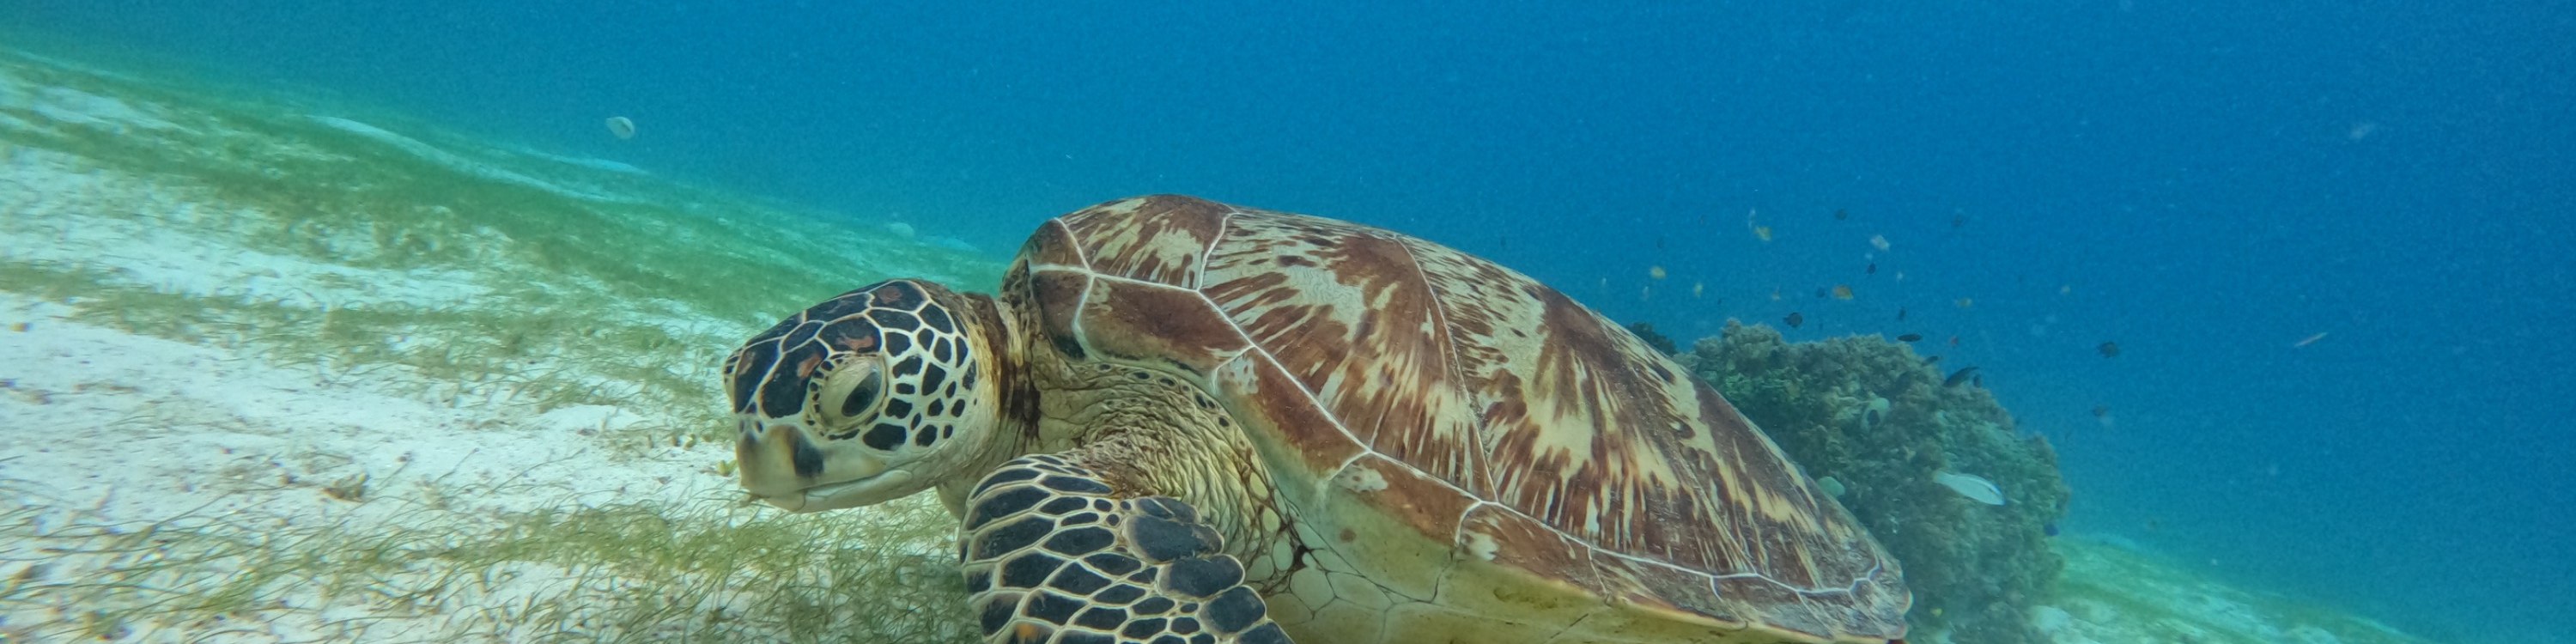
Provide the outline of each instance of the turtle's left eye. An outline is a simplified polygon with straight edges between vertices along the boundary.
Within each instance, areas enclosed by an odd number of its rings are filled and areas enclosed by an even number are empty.
[[[858,359],[828,375],[816,400],[817,407],[830,412],[822,415],[826,421],[846,422],[863,418],[872,414],[883,400],[885,377],[881,361],[871,358]]]
[[[872,406],[882,391],[882,373],[871,368],[864,378],[852,390],[842,402],[841,414],[846,417],[855,416]]]

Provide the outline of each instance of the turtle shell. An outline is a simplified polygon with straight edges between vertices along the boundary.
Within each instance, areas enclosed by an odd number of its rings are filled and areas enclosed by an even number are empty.
[[[1521,273],[1458,251],[1393,232],[1324,218],[1239,208],[1189,197],[1153,196],[1110,202],[1051,220],[1029,242],[1005,284],[1006,297],[1028,298],[1034,330],[1070,358],[1147,366],[1195,382],[1220,398],[1248,435],[1301,539],[1320,553],[1284,552],[1249,566],[1286,577],[1318,569],[1375,587],[1354,591],[1345,579],[1281,583],[1270,600],[1283,625],[1357,609],[1370,631],[1331,631],[1335,641],[1434,641],[1476,628],[1595,633],[1600,641],[1885,642],[1901,635],[1908,596],[1892,558],[1717,392],[1601,315]]]

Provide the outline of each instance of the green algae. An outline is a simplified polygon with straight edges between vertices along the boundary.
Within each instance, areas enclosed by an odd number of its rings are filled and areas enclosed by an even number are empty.
[[[1699,377],[1713,384],[1812,477],[1833,477],[1847,489],[1839,499],[1899,560],[1916,599],[1909,622],[1950,633],[1952,641],[1988,644],[2036,644],[2049,641],[2030,626],[2030,610],[2051,599],[2065,562],[2049,548],[2044,526],[2062,516],[2070,493],[2056,471],[2054,453],[2043,438],[2019,436],[2010,417],[1982,387],[1951,386],[1906,345],[1881,338],[1855,336],[1791,345],[1773,328],[1730,322],[1720,337],[1702,339],[1684,360]],[[1992,481],[2006,494],[2008,504],[1990,507],[1934,482],[1934,474],[1945,471],[1972,474]]]
[[[342,521],[303,521],[283,516],[244,517],[194,513],[143,524],[117,525],[67,520],[0,484],[0,536],[23,546],[6,557],[8,577],[0,581],[0,606],[41,609],[64,617],[49,623],[0,625],[0,638],[51,641],[67,638],[114,640],[135,632],[254,635],[271,622],[297,622],[305,630],[364,641],[716,642],[749,639],[804,642],[877,641],[969,641],[971,622],[948,554],[926,550],[842,545],[934,543],[952,532],[942,510],[927,501],[894,504],[864,521],[758,512],[732,503],[684,500],[557,508],[495,514],[455,512],[422,504],[399,530]],[[382,633],[374,621],[436,615],[435,632]],[[54,561],[83,560],[87,573],[77,577],[53,574]]]
[[[312,115],[309,106],[225,96],[198,85],[91,70],[0,49],[0,81],[116,100],[142,116],[122,122],[58,119],[31,103],[0,101],[0,291],[56,304],[78,323],[232,351],[332,382],[357,381],[432,402],[522,418],[573,405],[610,405],[648,419],[597,441],[634,458],[647,446],[731,439],[715,369],[736,342],[787,313],[861,283],[909,274],[987,290],[1003,271],[998,261],[860,233],[817,214],[706,190],[625,169],[503,150],[378,114],[338,114],[401,127],[401,134]],[[446,500],[500,491],[376,478],[324,489],[345,502],[418,504],[398,523],[201,512],[146,523],[104,524],[0,482],[0,614],[48,616],[44,621],[0,623],[0,640],[117,639],[153,631],[249,637],[282,620],[369,641],[966,641],[971,620],[943,545],[953,538],[954,521],[922,499],[883,507],[864,515],[790,516],[711,499],[669,498],[502,513],[455,511]],[[102,235],[100,225],[130,234],[183,236],[190,246],[281,268],[252,270],[208,287],[135,270],[156,258],[47,252]],[[88,562],[81,576],[61,575],[57,561]],[[36,184],[38,169],[68,180]]]
[[[484,291],[464,301],[435,304],[385,299],[353,304],[291,300],[278,294],[202,293],[124,279],[121,258],[103,256],[81,264],[0,255],[0,289],[72,305],[82,320],[161,338],[256,347],[285,362],[345,369],[400,365],[424,381],[447,383],[454,397],[506,398],[544,409],[576,404],[659,407],[706,422],[715,363],[734,342],[779,317],[847,287],[901,274],[922,274],[970,286],[998,280],[999,262],[865,235],[814,218],[642,175],[507,153],[429,133],[419,136],[446,144],[425,156],[412,136],[360,132],[274,105],[233,105],[174,86],[52,65],[0,50],[0,70],[28,82],[126,101],[167,128],[62,122],[24,105],[0,107],[20,127],[0,127],[0,142],[14,159],[33,150],[50,153],[82,175],[130,177],[151,189],[130,194],[89,188],[70,195],[40,195],[23,207],[77,207],[87,216],[128,220],[141,230],[164,231],[394,280],[425,272],[455,273]],[[66,235],[39,217],[15,217],[0,232],[27,241]],[[347,276],[324,274],[330,292],[364,293],[384,284],[350,283]],[[722,423],[692,422],[671,431],[723,432]],[[531,362],[544,362],[553,374],[528,374]]]

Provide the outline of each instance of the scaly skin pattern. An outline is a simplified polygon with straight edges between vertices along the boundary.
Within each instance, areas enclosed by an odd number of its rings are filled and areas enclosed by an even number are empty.
[[[1288,637],[1266,617],[1260,594],[1245,585],[1240,561],[1221,552],[1222,538],[1202,521],[1193,507],[1177,499],[1123,492],[1069,458],[1038,454],[1010,461],[983,479],[968,499],[960,555],[971,600],[988,641],[1013,643],[1110,644],[1288,644]]]
[[[1289,515],[1277,504],[1275,488],[1230,414],[1213,397],[1166,374],[1111,364],[1058,365],[1049,369],[1041,359],[1038,373],[1057,375],[1041,379],[1049,395],[1039,404],[1029,453],[1064,453],[1124,492],[1175,497],[1194,506],[1203,520],[1223,538],[1224,552],[1247,562],[1264,552],[1294,552]],[[1270,571],[1257,569],[1253,579],[1270,578]]]

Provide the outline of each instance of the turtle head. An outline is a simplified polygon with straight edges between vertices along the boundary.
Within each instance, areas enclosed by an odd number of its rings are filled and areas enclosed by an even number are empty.
[[[870,505],[904,497],[958,477],[981,475],[970,470],[998,431],[999,394],[988,377],[995,350],[983,322],[992,310],[987,301],[920,280],[891,280],[848,292],[809,308],[752,338],[726,361],[723,376],[739,426],[737,456],[742,486],[755,498],[790,511],[805,512]]]

